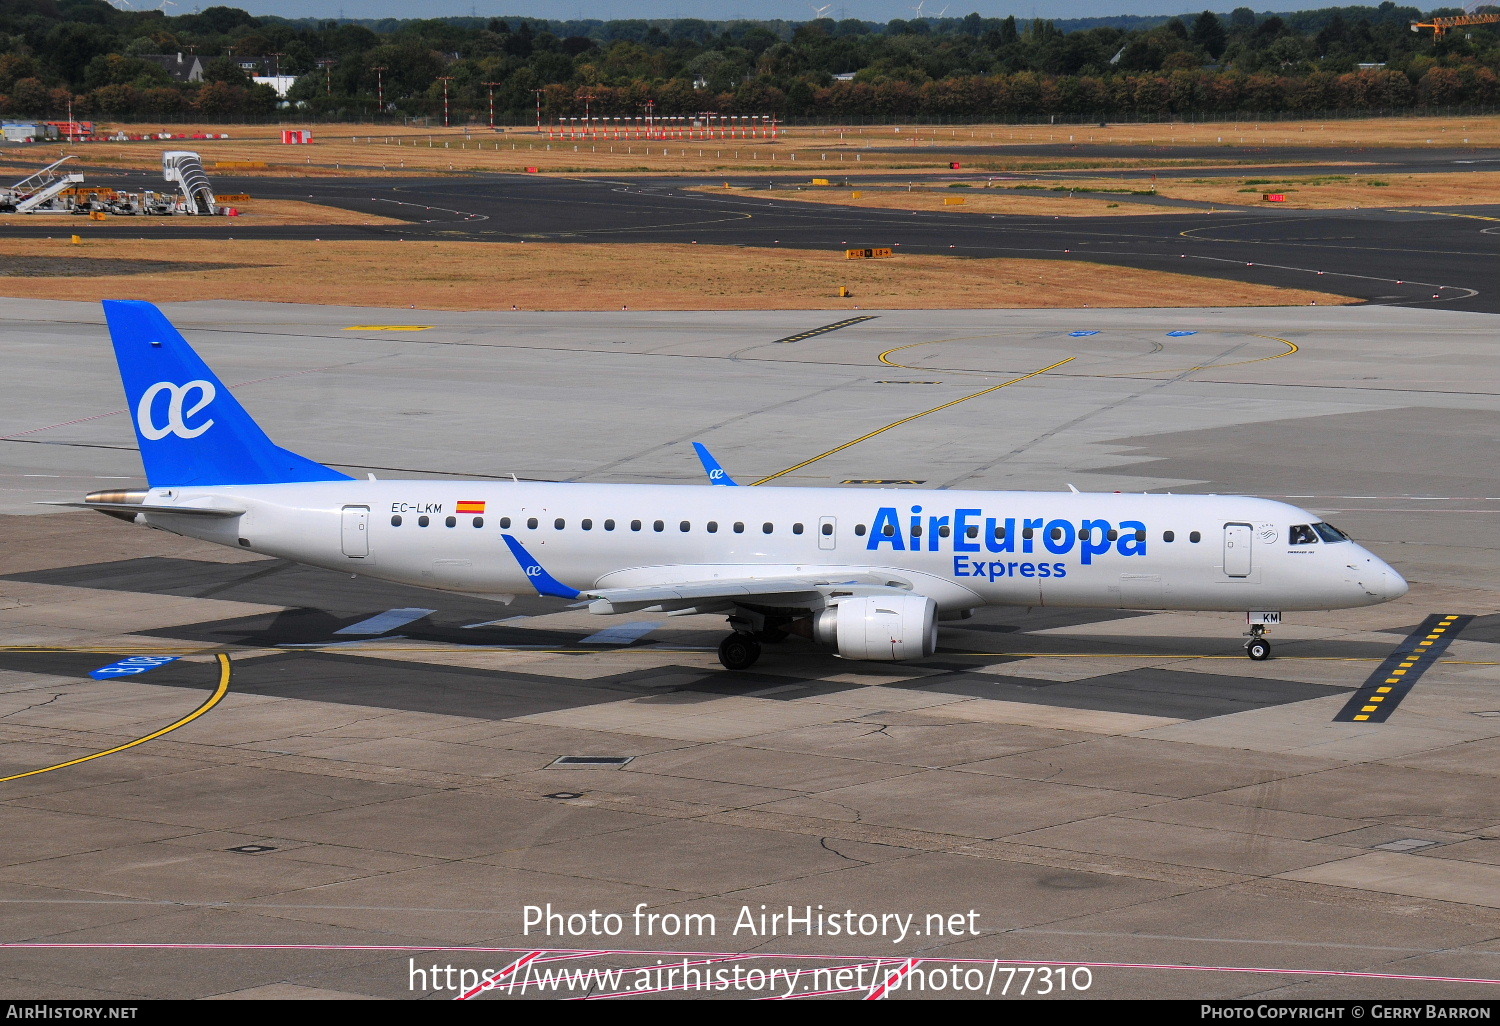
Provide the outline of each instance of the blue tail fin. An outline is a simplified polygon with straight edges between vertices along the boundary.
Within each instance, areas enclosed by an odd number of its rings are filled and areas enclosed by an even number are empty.
[[[347,480],[349,476],[275,445],[154,304],[146,302],[106,300],[103,304],[147,477],[151,486],[250,484]]]

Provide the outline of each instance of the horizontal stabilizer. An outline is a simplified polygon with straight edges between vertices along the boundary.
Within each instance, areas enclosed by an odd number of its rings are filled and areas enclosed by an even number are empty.
[[[188,515],[214,517],[232,517],[241,515],[247,511],[240,509],[212,508],[181,506],[153,505],[134,503],[92,502],[73,502],[51,501],[38,504],[96,510],[102,512],[183,514]]]

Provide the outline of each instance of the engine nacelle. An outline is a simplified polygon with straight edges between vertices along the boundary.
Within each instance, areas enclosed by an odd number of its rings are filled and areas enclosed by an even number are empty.
[[[937,642],[937,612],[935,602],[929,597],[917,595],[851,597],[818,613],[813,622],[813,639],[837,648],[840,657],[849,659],[895,661],[919,658],[934,654]]]

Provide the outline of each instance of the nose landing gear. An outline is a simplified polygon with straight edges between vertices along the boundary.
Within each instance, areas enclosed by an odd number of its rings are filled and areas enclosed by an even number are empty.
[[[1271,654],[1271,645],[1269,640],[1266,636],[1266,626],[1262,624],[1252,624],[1247,634],[1248,639],[1245,643],[1246,652],[1249,658],[1256,661],[1262,661],[1268,659]]]

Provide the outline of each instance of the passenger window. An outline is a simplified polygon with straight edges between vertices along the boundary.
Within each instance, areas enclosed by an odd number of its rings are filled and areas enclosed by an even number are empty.
[[[977,526],[969,526],[966,530],[966,537],[970,539],[974,539],[978,537],[979,529]]]
[[[1320,522],[1312,525],[1313,530],[1326,542],[1337,542],[1350,540],[1348,536],[1338,529],[1327,523]]]
[[[554,529],[561,530],[565,528],[565,520],[562,518],[558,518],[554,520]]]
[[[1189,541],[1192,543],[1197,543],[1201,541],[1201,533],[1197,531],[1192,531],[1189,536]]]
[[[855,526],[855,535],[861,537],[865,536],[867,530],[865,525],[861,524]]]
[[[834,532],[834,526],[830,523],[826,523],[821,526],[821,533],[825,536],[832,536]]]
[[[716,521],[711,521],[706,524],[706,529],[708,533],[717,533],[718,529],[718,525]]]
[[[604,523],[604,531],[611,531],[615,530],[615,521],[612,519],[606,519]]]
[[[1035,531],[1029,527],[1023,528],[1022,537],[1025,539],[1032,539]],[[1002,535],[1003,537],[1003,530]]]
[[[800,535],[804,533],[804,525],[800,523],[794,523],[792,530],[793,535]]]
[[[1144,542],[1146,539],[1146,532],[1143,530],[1137,530],[1134,534],[1135,540],[1139,542]]]
[[[592,530],[593,524],[592,519],[584,518],[580,523],[581,530],[588,531]]]
[[[664,529],[664,521],[658,520],[653,522],[653,530],[658,533],[662,532]]]
[[[922,536],[923,530],[921,526],[914,526],[911,531],[911,536],[914,538],[919,538]]]
[[[772,523],[768,522],[763,524],[763,533],[768,535],[772,533],[774,529]]]
[[[642,527],[642,522],[639,520],[632,520],[630,524],[630,531],[639,532]]]
[[[450,528],[456,527],[457,519],[455,516],[448,516],[445,521],[446,526]]]
[[[690,522],[686,521],[682,521],[680,524],[680,532],[686,533],[690,531]]]
[[[894,525],[887,524],[883,526],[882,532],[885,537],[893,537],[895,534],[895,530]]]
[[[528,529],[536,529],[539,525],[538,518],[529,518],[526,525]]]
[[[741,522],[736,522],[733,526],[734,533],[744,533],[744,524]]]
[[[1307,525],[1295,525],[1289,528],[1288,541],[1290,545],[1302,545],[1315,544],[1318,539],[1311,527]]]
[[[421,527],[427,527],[430,523],[430,518],[425,515],[419,517],[418,524]]]
[[[994,535],[997,540],[1004,540],[1007,536],[1007,530],[1004,526],[995,528]]]
[[[473,517],[473,528],[483,528],[484,524],[484,517]]]
[[[939,526],[939,537],[944,538],[950,537],[951,533],[950,527],[946,526]]]
[[[1163,532],[1163,541],[1169,543],[1175,541],[1175,532],[1168,530]]]
[[[1106,538],[1111,541],[1117,540],[1118,536],[1118,531],[1114,529],[1109,529],[1106,535]]]
[[[499,526],[503,529],[510,529],[512,521],[510,517],[506,516],[500,518]]]
[[[403,519],[400,515],[393,515],[391,518],[391,526],[398,527],[402,525]]]
[[[1064,533],[1062,528],[1053,528],[1051,535],[1053,541],[1061,541],[1063,537]]]

